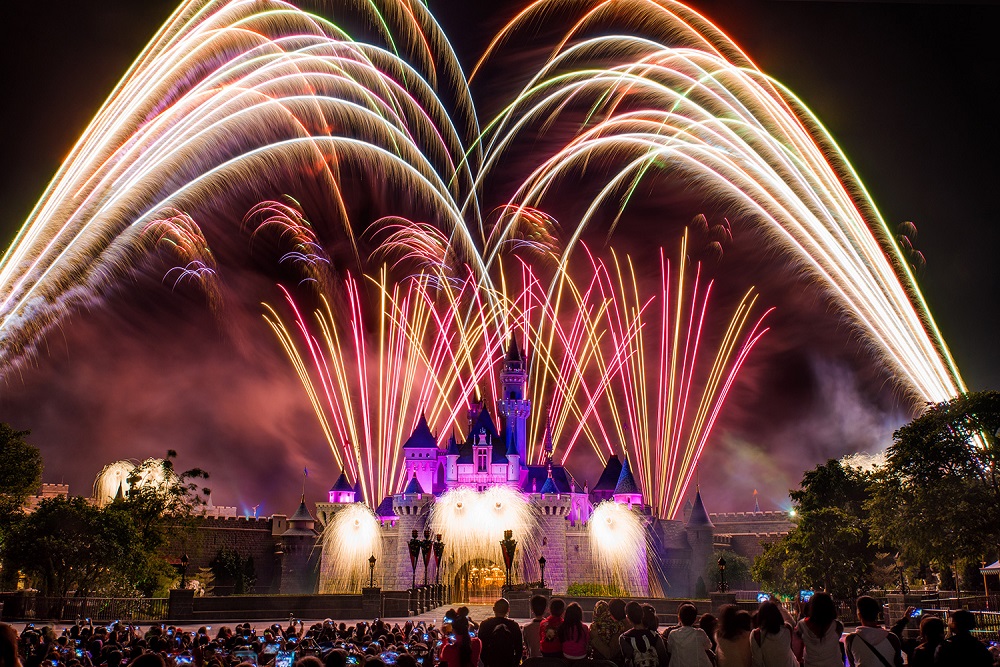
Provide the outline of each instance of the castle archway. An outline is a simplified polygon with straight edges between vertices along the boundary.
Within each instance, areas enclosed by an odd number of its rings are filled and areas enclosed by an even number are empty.
[[[495,562],[482,559],[475,559],[468,562],[458,569],[453,578],[452,603],[479,604],[492,604],[502,596],[502,589],[505,581],[504,568]]]

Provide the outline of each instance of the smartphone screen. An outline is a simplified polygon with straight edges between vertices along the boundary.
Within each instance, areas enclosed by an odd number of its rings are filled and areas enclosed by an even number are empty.
[[[275,659],[275,667],[292,667],[295,657],[295,651],[277,651]]]

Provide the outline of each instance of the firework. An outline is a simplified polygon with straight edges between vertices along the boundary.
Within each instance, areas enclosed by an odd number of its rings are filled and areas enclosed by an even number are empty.
[[[615,589],[622,589],[633,596],[647,594],[648,584],[647,547],[647,533],[642,517],[626,506],[612,501],[605,501],[596,506],[587,524],[592,559],[595,573],[601,582]]]
[[[370,581],[369,558],[373,556],[380,561],[382,557],[382,536],[380,522],[371,509],[362,503],[351,503],[340,509],[331,517],[322,534],[323,563],[320,586],[320,593],[334,593],[357,592]]]
[[[914,282],[909,261],[837,145],[810,111],[790,92],[758,70],[742,51],[706,19],[677,2],[536,0],[515,17],[490,46],[483,61],[498,57],[504,43],[522,31],[546,28],[545,21],[570,17],[564,38],[553,45],[551,56],[491,125],[484,138],[486,153],[481,181],[499,166],[515,140],[539,127],[548,136],[564,124],[573,138],[538,162],[512,199],[532,212],[557,195],[561,185],[595,163],[608,175],[562,251],[566,258],[582,232],[598,213],[610,207],[618,220],[645,180],[661,172],[673,172],[714,199],[730,199],[747,219],[759,220],[777,242],[794,252],[892,366],[915,401],[943,400],[966,388]],[[614,30],[622,24],[634,32],[623,34]],[[585,122],[568,111],[585,111]]]
[[[538,553],[537,512],[531,507],[529,499],[515,489],[501,486],[493,486],[480,493],[470,488],[460,488],[446,492],[437,499],[432,508],[429,523],[432,532],[441,535],[449,554],[454,557],[455,563],[486,562],[501,562],[499,543],[505,530],[513,530],[517,537],[521,554]]]
[[[485,321],[467,319],[461,307],[468,299],[483,306],[473,279],[456,290],[430,290],[428,276],[419,276],[401,283],[390,283],[384,269],[377,280],[365,278],[363,283],[348,275],[343,284],[344,315],[334,309],[325,294],[311,322],[286,290],[286,301],[294,316],[289,327],[275,308],[266,305],[266,320],[278,338],[297,373],[337,463],[353,482],[359,482],[364,500],[373,508],[386,496],[399,492],[403,487],[401,446],[423,414],[438,431],[461,427],[460,415],[484,378],[488,377],[501,355],[502,332],[494,329],[489,321],[491,310],[480,310]],[[374,290],[376,298],[370,299],[367,289]]]
[[[163,487],[168,481],[166,470],[161,459],[151,458],[137,464],[128,460],[120,460],[105,466],[97,475],[94,485],[93,496],[98,505],[103,507],[119,496],[127,497],[132,488],[149,487],[156,489]]]

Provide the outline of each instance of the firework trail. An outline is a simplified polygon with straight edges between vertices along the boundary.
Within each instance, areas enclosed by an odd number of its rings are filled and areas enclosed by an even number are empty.
[[[761,221],[771,236],[802,260],[897,373],[914,401],[943,400],[966,388],[915,282],[906,248],[901,249],[841,151],[813,114],[790,92],[758,70],[734,43],[704,18],[677,2],[629,0],[536,0],[515,17],[492,42],[476,70],[501,54],[505,43],[530,29],[545,30],[556,17],[567,30],[537,73],[486,130],[483,181],[500,165],[513,142],[534,131],[550,135],[558,126],[568,126],[572,138],[533,168],[512,199],[514,203],[541,210],[564,182],[597,165],[608,175],[563,249],[567,257],[578,237],[600,210],[617,209],[616,222],[644,180],[659,172],[673,171],[714,198],[732,200],[747,218]]]
[[[451,290],[452,285],[422,274],[399,283],[390,283],[386,268],[375,278],[363,277],[360,282],[348,274],[338,297],[343,307],[335,310],[326,294],[320,297],[321,304],[310,320],[286,289],[286,304],[292,315],[289,326],[275,308],[265,303],[265,319],[277,336],[300,379],[338,466],[355,482],[359,482],[365,502],[375,508],[382,499],[403,489],[401,446],[423,415],[437,431],[461,427],[460,417],[480,386],[491,374],[502,353],[503,331],[493,327],[492,315],[473,277]],[[468,302],[480,303],[480,318],[468,319],[465,307]]]
[[[465,207],[463,218],[458,205],[468,197],[478,153],[468,150],[479,130],[462,72],[446,39],[423,5],[381,0],[343,4],[338,12],[376,28],[370,43],[353,39],[336,24],[277,0],[250,2],[190,0],[176,10],[122,79],[64,162],[0,263],[0,336],[5,366],[62,315],[82,301],[81,292],[100,292],[127,268],[140,230],[166,207],[189,212],[214,206],[225,211],[229,202],[308,179],[323,191],[347,241],[353,246],[354,230],[342,181],[348,177],[395,183],[415,208],[428,210],[474,263],[477,258],[465,220],[477,220],[475,205]]]
[[[684,301],[681,281],[668,299],[668,266],[664,262],[660,318],[644,315],[651,303],[632,283],[628,261],[593,262],[593,276],[572,280],[571,261],[582,234],[602,212],[617,222],[648,180],[668,171],[762,225],[778,243],[794,252],[857,325],[915,402],[946,400],[965,387],[914,281],[910,265],[922,259],[890,232],[836,143],[802,103],[763,73],[720,30],[691,10],[671,0],[539,0],[530,4],[492,41],[472,75],[481,76],[526,29],[560,19],[564,36],[522,90],[481,132],[465,76],[449,43],[425,5],[395,0],[341,3],[330,20],[279,1],[188,0],[177,9],[119,83],[64,163],[0,262],[0,364],[9,372],[63,314],[100,296],[150,248],[170,245],[178,267],[165,279],[175,286],[192,280],[210,291],[217,271],[206,241],[234,237],[226,218],[203,234],[193,220],[302,187],[321,192],[344,253],[334,268],[296,202],[264,201],[242,219],[254,242],[266,236],[292,246],[281,262],[323,293],[342,291],[310,317],[289,296],[290,326],[272,307],[266,317],[299,374],[335,457],[373,504],[400,487],[398,446],[422,411],[440,431],[458,424],[455,410],[490,373],[511,332],[531,345],[535,419],[531,459],[540,458],[541,427],[562,435],[563,459],[581,436],[602,453],[625,443],[660,512],[673,513],[748,347],[743,336],[753,297],[740,304],[701,390],[694,379],[704,306]],[[491,226],[484,221],[479,197],[510,163],[511,152],[540,134],[570,137],[552,150],[535,149]],[[573,227],[559,229],[545,206],[582,176],[601,182]],[[366,278],[360,241],[368,239],[399,255],[391,271],[422,266],[412,280],[390,277],[388,268]],[[356,212],[380,197],[386,210],[361,218]],[[365,27],[371,34],[351,36],[336,20]],[[600,418],[607,409],[616,417],[610,430]],[[549,263],[513,259],[521,252]]]

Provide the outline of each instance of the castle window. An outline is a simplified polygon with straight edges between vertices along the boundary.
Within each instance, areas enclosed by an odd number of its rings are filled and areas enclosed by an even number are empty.
[[[486,472],[488,463],[488,450],[484,448],[476,450],[477,472]]]

